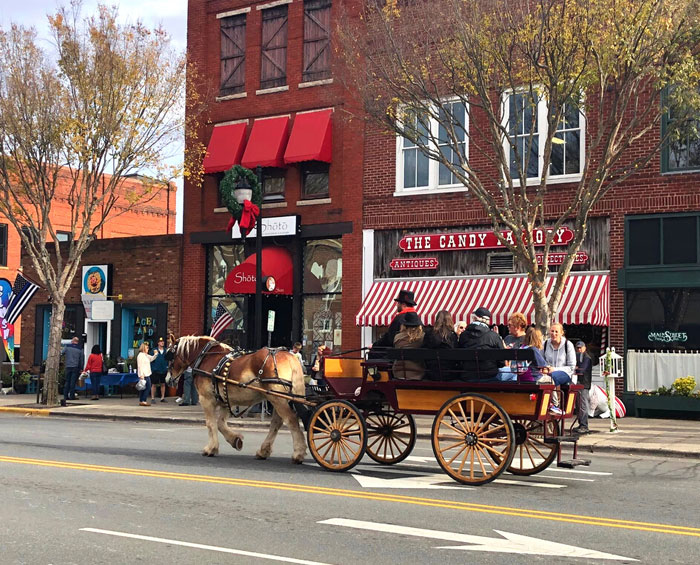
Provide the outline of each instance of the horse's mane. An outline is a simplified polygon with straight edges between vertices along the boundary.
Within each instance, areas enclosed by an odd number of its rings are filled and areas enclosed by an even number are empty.
[[[190,335],[180,337],[178,341],[178,347],[177,352],[182,358],[186,359],[190,358],[191,354],[199,348],[200,340],[216,341],[213,337],[205,336]],[[227,344],[219,342],[219,345],[226,350],[231,351],[234,349]]]

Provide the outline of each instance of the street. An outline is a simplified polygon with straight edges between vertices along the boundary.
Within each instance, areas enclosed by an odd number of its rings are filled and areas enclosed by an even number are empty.
[[[429,442],[420,439],[410,459],[393,467],[380,467],[366,458],[351,473],[336,474],[323,471],[308,454],[302,466],[291,465],[291,437],[282,430],[270,461],[256,461],[253,456],[265,435],[246,430],[242,453],[222,442],[220,456],[206,459],[199,454],[206,441],[206,428],[193,425],[34,418],[5,414],[0,415],[0,467],[2,475],[2,563],[134,563],[252,563],[271,562],[340,564],[359,563],[589,563],[596,560],[651,563],[696,563],[700,552],[700,521],[697,514],[700,466],[699,460],[594,454],[591,467],[566,470],[553,467],[531,478],[505,474],[492,484],[470,489],[453,482],[436,465]]]

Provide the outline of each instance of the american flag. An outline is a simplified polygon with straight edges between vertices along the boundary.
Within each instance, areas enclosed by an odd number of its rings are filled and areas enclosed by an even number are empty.
[[[213,322],[212,328],[210,333],[211,337],[217,338],[233,321],[233,317],[231,315],[226,309],[221,302],[218,305],[215,316]]]
[[[36,284],[23,277],[21,273],[17,273],[10,297],[6,314],[5,319],[9,324],[13,324],[36,292],[40,287]]]

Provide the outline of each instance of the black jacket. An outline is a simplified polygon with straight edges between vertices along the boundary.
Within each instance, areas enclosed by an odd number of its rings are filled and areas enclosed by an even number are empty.
[[[451,361],[444,361],[430,360],[426,362],[426,373],[424,378],[430,380],[456,380],[460,378],[461,368],[457,362]],[[454,331],[450,331],[445,339],[431,328],[426,328],[423,344],[423,348],[434,349],[456,349],[458,342],[458,336]]]
[[[485,324],[478,322],[472,322],[460,336],[459,341],[459,347],[472,350],[489,349],[504,349],[503,340]],[[466,380],[480,380],[492,378],[498,373],[498,369],[504,366],[504,362],[489,361],[485,361],[478,363],[478,373],[477,370],[477,363],[473,361],[465,361],[463,364],[464,373],[463,378]]]
[[[376,341],[373,345],[373,349],[378,348],[385,347],[389,348],[394,347],[394,338],[399,333],[403,320],[404,316],[407,311],[415,311],[413,310],[405,310],[395,316],[390,325],[387,332]],[[377,350],[373,356],[381,357],[381,353],[377,354]]]
[[[577,376],[577,383],[584,386],[585,389],[590,389],[592,382],[592,361],[590,357],[586,352],[582,353],[576,352],[576,367],[575,371]]]

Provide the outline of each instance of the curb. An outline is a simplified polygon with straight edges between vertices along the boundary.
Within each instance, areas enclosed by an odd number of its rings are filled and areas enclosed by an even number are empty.
[[[45,417],[53,414],[50,409],[32,409],[28,408],[8,407],[0,407],[0,412],[16,413],[28,415],[40,416]]]

